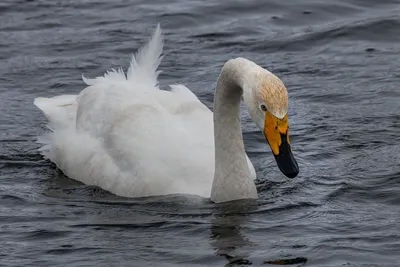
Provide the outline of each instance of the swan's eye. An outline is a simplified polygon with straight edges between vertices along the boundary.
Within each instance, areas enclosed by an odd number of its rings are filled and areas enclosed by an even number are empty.
[[[266,108],[265,104],[261,104],[260,108],[261,106],[261,110],[266,111],[267,111],[267,106]]]

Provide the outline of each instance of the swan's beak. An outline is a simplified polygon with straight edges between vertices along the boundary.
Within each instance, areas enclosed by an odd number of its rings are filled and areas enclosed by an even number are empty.
[[[264,131],[264,134],[268,142],[275,157],[278,166],[282,173],[289,178],[293,178],[297,176],[299,172],[299,168],[297,163],[292,153],[292,150],[290,144],[288,128],[288,113],[283,119],[279,119],[267,111],[266,112]]]

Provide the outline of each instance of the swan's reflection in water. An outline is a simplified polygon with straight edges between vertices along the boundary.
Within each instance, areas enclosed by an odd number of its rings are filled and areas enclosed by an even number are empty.
[[[225,257],[228,262],[225,266],[235,266],[252,265],[251,261],[247,259],[252,245],[251,241],[246,238],[242,233],[242,229],[249,217],[248,212],[257,208],[253,201],[234,201],[226,204],[222,204],[216,208],[212,222],[210,243],[215,250],[216,255]]]
[[[249,258],[253,246],[256,246],[247,237],[243,235],[242,230],[244,226],[249,219],[249,214],[257,208],[253,201],[249,200],[244,201],[243,200],[224,204],[217,207],[214,214],[212,221],[210,241],[214,249],[216,255],[224,257],[228,262],[225,267],[253,265]],[[295,257],[297,258],[285,259],[279,259],[265,260],[262,264],[278,266],[276,265],[287,265],[302,266],[307,262],[307,258],[301,257]]]

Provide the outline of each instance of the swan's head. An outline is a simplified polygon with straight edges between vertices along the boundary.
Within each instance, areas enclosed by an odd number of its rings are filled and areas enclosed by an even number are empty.
[[[285,176],[292,178],[296,177],[299,172],[299,167],[292,153],[289,136],[288,111],[288,94],[285,85],[278,77],[262,68],[250,85],[251,90],[244,94],[244,98],[252,118],[263,132],[275,157],[278,167]]]

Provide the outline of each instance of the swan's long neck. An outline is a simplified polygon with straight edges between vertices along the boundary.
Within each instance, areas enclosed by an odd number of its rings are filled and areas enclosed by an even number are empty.
[[[245,59],[238,58],[238,59],[229,60],[223,67],[217,82],[214,100],[214,128],[215,150],[215,171],[213,184],[211,194],[211,199],[215,202],[221,202],[239,199],[257,198],[257,191],[246,158],[242,134],[240,118],[240,105],[241,97],[245,90],[245,95],[251,93],[246,90],[252,90],[247,83],[247,79],[255,78],[254,67],[255,64]]]

